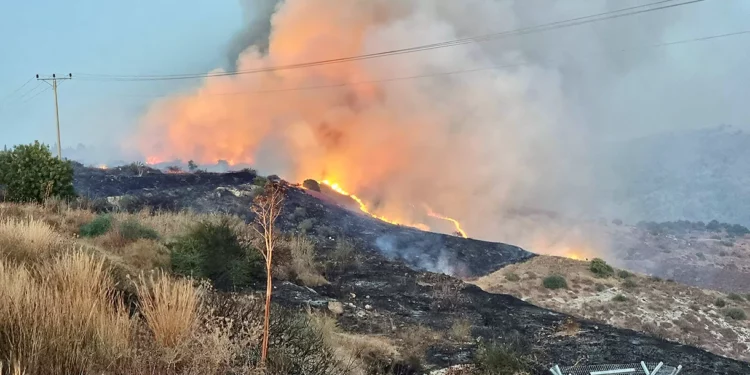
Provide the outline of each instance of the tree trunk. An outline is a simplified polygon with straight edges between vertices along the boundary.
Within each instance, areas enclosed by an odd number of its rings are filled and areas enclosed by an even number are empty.
[[[270,310],[271,306],[272,284],[272,277],[271,268],[269,265],[267,268],[267,276],[266,297],[265,301],[264,322],[264,333],[262,345],[261,361],[261,365],[265,366],[266,361],[268,352],[269,338],[270,334]],[[269,257],[270,259],[270,252]]]

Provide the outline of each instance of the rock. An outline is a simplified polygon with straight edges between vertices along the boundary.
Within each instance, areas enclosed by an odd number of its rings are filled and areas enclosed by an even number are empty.
[[[365,306],[365,310],[371,310],[372,308],[372,306],[368,304],[366,305]]]
[[[336,315],[340,315],[344,313],[344,307],[342,303],[337,301],[329,301],[327,306],[329,311]]]
[[[360,311],[357,311],[356,316],[359,318],[364,318],[366,316],[366,312],[362,310],[358,310]]]

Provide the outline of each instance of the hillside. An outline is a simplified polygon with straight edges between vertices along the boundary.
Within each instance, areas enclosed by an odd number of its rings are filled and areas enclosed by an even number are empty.
[[[716,220],[750,226],[750,201],[746,197],[750,196],[750,134],[729,126],[658,134],[613,145],[603,159],[608,161],[601,174],[613,178],[614,188],[611,192],[615,203],[612,212],[627,221],[636,222],[641,220],[658,221],[685,220],[706,222]],[[617,171],[617,176],[612,175],[611,171]]]
[[[634,330],[684,344],[697,346],[717,354],[750,362],[750,322],[746,317],[750,310],[750,295],[728,294],[682,285],[676,282],[622,271],[607,277],[599,277],[590,270],[590,262],[580,261],[557,257],[539,256],[525,262],[508,266],[492,274],[480,278],[472,282],[489,292],[509,294],[536,305],[556,310],[582,318]],[[544,287],[542,280],[549,275],[561,275],[567,282],[567,287],[555,290]]]
[[[495,340],[500,337],[510,340],[507,335],[522,337],[542,368],[553,363],[577,363],[584,352],[587,363],[601,363],[631,361],[660,361],[668,358],[687,367],[687,374],[704,371],[732,374],[750,369],[750,365],[727,360],[690,347],[672,344],[661,339],[584,320],[576,321],[581,330],[574,335],[560,335],[556,333],[567,324],[565,315],[530,305],[508,295],[489,294],[455,279],[428,271],[447,271],[461,277],[480,277],[507,265],[533,259],[533,255],[513,246],[470,240],[390,225],[354,212],[327,200],[321,200],[303,190],[293,188],[288,193],[281,227],[287,233],[307,236],[313,240],[319,260],[324,264],[337,257],[342,241],[350,242],[356,249],[358,265],[343,272],[323,273],[329,284],[304,288],[292,282],[278,284],[275,294],[277,301],[291,308],[306,306],[326,309],[332,302],[340,302],[343,308],[337,320],[342,329],[352,333],[384,335],[396,340],[406,327],[423,327],[436,332],[450,332],[456,324],[468,326],[472,341],[437,340],[426,349],[425,365],[433,368],[466,362],[476,348],[476,340]],[[204,212],[228,212],[250,220],[249,207],[256,188],[252,183],[255,176],[250,171],[226,174],[164,174],[153,171],[140,176],[127,170],[78,169],[75,187],[98,201],[133,210],[152,205],[169,208],[190,208]],[[382,238],[387,238],[389,246],[383,246]]]

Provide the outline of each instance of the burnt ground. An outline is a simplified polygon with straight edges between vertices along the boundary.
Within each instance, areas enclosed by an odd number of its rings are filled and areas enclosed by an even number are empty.
[[[331,283],[322,287],[308,288],[285,282],[276,284],[274,297],[277,302],[290,307],[325,309],[330,301],[340,301],[344,306],[344,313],[337,319],[342,328],[352,332],[393,335],[417,325],[444,332],[457,320],[468,319],[472,324],[472,336],[485,341],[506,341],[512,337],[523,339],[544,369],[556,363],[563,365],[640,362],[664,362],[685,367],[682,374],[750,374],[750,364],[729,359],[692,347],[590,321],[574,319],[579,327],[571,333],[561,334],[559,328],[565,326],[569,316],[531,305],[509,295],[487,293],[456,278],[435,272],[449,273],[461,277],[483,276],[508,264],[525,261],[534,255],[514,246],[466,239],[387,224],[353,212],[324,199],[319,199],[296,187],[288,191],[281,225],[286,232],[300,231],[302,221],[310,219],[307,233],[317,238],[322,259],[336,258],[336,243],[346,237],[357,250],[354,261],[333,263],[339,265],[326,269],[326,277]],[[104,170],[76,168],[75,186],[79,194],[93,198],[104,198],[124,208],[135,209],[145,206],[167,209],[192,209],[199,212],[227,212],[251,219],[249,208],[256,188],[251,183],[255,175],[252,171],[223,174],[167,174],[149,172],[139,176],[128,169]],[[428,349],[427,364],[436,368],[470,361],[477,342],[461,343],[444,340]]]

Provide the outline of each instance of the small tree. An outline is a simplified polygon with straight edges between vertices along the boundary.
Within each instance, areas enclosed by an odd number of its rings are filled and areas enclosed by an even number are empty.
[[[51,154],[47,146],[36,141],[32,144],[15,146],[13,150],[0,152],[0,183],[6,187],[6,198],[11,201],[22,202],[42,202],[47,198],[56,197],[65,199],[74,197],[73,178],[73,167],[69,161],[58,159]]]
[[[283,187],[280,183],[270,182],[266,184],[263,194],[255,198],[252,206],[252,210],[255,215],[253,228],[263,240],[263,246],[258,247],[266,262],[266,289],[264,319],[264,332],[261,353],[261,366],[264,366],[267,358],[269,337],[271,300],[272,288],[272,260],[278,234],[275,228],[275,224],[277,219],[281,214],[285,192]]]
[[[190,172],[195,172],[198,168],[197,164],[192,160],[189,160],[188,163],[188,168]]]

